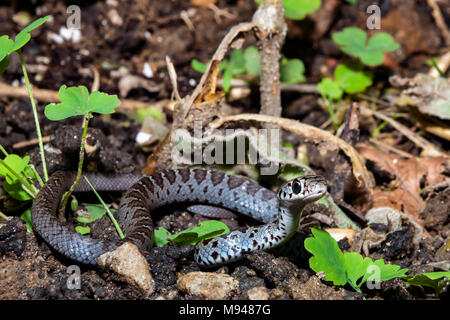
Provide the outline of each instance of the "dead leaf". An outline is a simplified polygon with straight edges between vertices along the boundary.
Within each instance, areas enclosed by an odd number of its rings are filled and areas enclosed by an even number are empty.
[[[402,94],[412,99],[420,112],[437,117],[441,119],[450,119],[450,80],[440,77],[434,77],[424,74],[419,74],[412,78],[402,78],[395,76],[390,79],[391,83],[395,86],[400,86],[405,87]]]
[[[126,97],[131,90],[138,88],[143,88],[149,92],[157,92],[161,91],[162,87],[161,83],[159,84],[154,81],[148,80],[138,76],[132,75],[126,75],[121,78],[118,85],[119,87],[121,97]]]
[[[355,146],[363,157],[375,163],[379,168],[395,177],[391,182],[389,187],[382,186],[375,189],[373,195],[373,207],[388,206],[412,215],[417,218],[419,214],[424,208],[424,202],[420,194],[423,187],[441,182],[449,178],[443,175],[445,168],[445,163],[450,161],[448,157],[438,157],[427,159],[413,157],[408,159],[404,159],[372,147],[364,143],[360,143]]]
[[[216,4],[217,0],[190,0],[191,5],[198,7],[204,8],[208,8],[211,4],[212,5]]]

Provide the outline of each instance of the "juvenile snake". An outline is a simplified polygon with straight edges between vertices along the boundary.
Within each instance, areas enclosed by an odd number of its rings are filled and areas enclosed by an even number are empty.
[[[235,231],[197,245],[194,259],[200,266],[212,266],[240,259],[244,253],[272,248],[284,242],[296,232],[302,210],[306,204],[322,197],[326,191],[326,182],[321,176],[307,176],[294,179],[286,183],[275,193],[248,179],[225,174],[221,172],[201,169],[176,169],[161,171],[148,176],[137,175],[109,177],[94,175],[88,175],[97,191],[122,191],[128,189],[121,200],[116,218],[126,236],[125,241],[131,241],[141,249],[146,250],[153,242],[153,223],[149,212],[162,206],[175,203],[199,203],[222,207],[247,215],[266,224],[258,227],[249,228],[245,232]],[[116,249],[118,244],[81,235],[70,229],[57,219],[57,210],[63,193],[69,189],[75,178],[75,172],[58,171],[52,175],[34,200],[31,211],[33,229],[54,249],[65,256],[80,263],[96,266],[97,260],[102,254]],[[83,178],[75,191],[89,191],[88,187]]]

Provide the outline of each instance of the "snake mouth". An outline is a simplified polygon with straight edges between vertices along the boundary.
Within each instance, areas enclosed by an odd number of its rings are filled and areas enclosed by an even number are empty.
[[[327,190],[327,186],[325,185],[322,185],[315,187],[315,191],[310,194],[305,196],[303,199],[304,202],[311,202],[315,201],[319,199],[326,194]]]
[[[308,193],[305,195],[304,200],[306,202],[311,202],[319,199],[324,195],[326,194],[327,190],[327,183],[324,177],[320,176],[312,176],[314,177],[309,177],[308,189]]]
[[[294,179],[288,182],[281,187],[278,193],[279,200],[285,202],[293,204],[303,204],[311,202],[317,200],[323,196],[327,191],[327,183],[324,177],[320,176],[311,175],[298,178]]]

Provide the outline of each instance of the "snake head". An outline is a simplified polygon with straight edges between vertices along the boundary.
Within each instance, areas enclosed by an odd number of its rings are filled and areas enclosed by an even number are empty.
[[[309,175],[309,176],[300,177],[289,181],[282,185],[277,194],[280,201],[289,204],[304,204],[320,199],[327,191],[327,185],[326,181],[324,177],[320,176]]]

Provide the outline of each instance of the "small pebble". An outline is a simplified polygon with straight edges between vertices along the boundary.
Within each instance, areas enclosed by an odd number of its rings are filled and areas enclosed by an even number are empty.
[[[262,286],[258,286],[260,287],[255,287],[247,291],[247,295],[250,301],[251,300],[268,300],[269,298],[269,292],[267,288]]]
[[[229,275],[209,272],[203,272],[198,271],[194,272],[191,272],[184,275],[180,275],[177,283],[179,290],[195,296],[199,296],[207,300],[223,300],[228,298],[239,286],[239,281]]]

